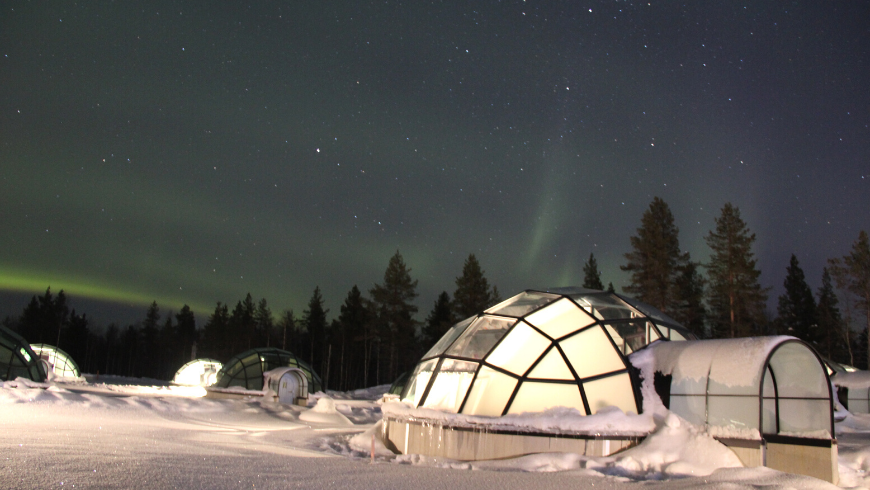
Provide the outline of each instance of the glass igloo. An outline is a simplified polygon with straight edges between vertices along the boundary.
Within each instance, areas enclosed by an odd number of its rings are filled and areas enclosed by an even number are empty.
[[[0,381],[11,380],[21,377],[40,382],[45,381],[46,375],[37,355],[33,351],[27,341],[16,333],[0,325]]]
[[[414,406],[470,415],[498,416],[526,412],[539,412],[557,406],[576,408],[582,414],[593,414],[606,406],[615,406],[627,413],[640,411],[640,396],[636,392],[626,356],[658,339],[683,340],[694,337],[675,321],[652,307],[617,294],[577,288],[562,288],[543,291],[528,290],[453,326],[422,358],[410,376],[401,398]]]
[[[31,344],[31,347],[36,355],[47,363],[54,376],[61,378],[79,378],[81,375],[80,369],[73,359],[64,351],[57,347],[47,344]]]
[[[279,367],[296,367],[303,371],[308,378],[309,393],[315,393],[322,390],[321,379],[308,364],[291,352],[275,348],[255,348],[236,355],[223,365],[217,375],[217,379],[213,386],[219,388],[228,388],[236,386],[249,390],[262,390],[264,385],[263,373]]]
[[[223,365],[220,361],[208,358],[199,358],[188,362],[178,369],[173,379],[173,383],[188,386],[209,386],[215,383],[217,376]]]

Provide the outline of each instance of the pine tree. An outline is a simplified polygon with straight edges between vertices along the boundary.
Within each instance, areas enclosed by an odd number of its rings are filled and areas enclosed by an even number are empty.
[[[450,295],[444,290],[438,297],[434,305],[432,310],[429,314],[422,329],[423,338],[422,340],[424,348],[428,349],[436,343],[447,331],[455,322],[452,313]]]
[[[329,311],[324,308],[324,302],[318,285],[315,289],[308,303],[308,308],[304,310],[302,322],[305,326],[308,332],[309,342],[309,359],[311,363],[311,367],[320,373],[324,373],[325,361],[324,351],[326,340],[326,332],[328,324],[326,314]]]
[[[156,371],[158,360],[159,338],[159,322],[160,318],[159,307],[154,300],[146,312],[146,316],[141,326],[141,342],[138,349],[139,353],[137,357],[138,364],[136,371],[138,376],[151,377],[156,377]]]
[[[202,337],[202,344],[200,348],[202,356],[215,358],[225,362],[235,353],[230,349],[229,340],[229,313],[227,305],[219,301],[216,305],[214,312],[210,315],[206,323],[203,328]]]
[[[364,364],[367,360],[366,352],[368,341],[366,334],[366,328],[370,321],[371,315],[360,290],[354,285],[348,294],[341,308],[338,320],[338,330],[339,336],[338,343],[340,372],[338,389],[343,390],[353,389],[366,387],[366,380],[362,377],[365,370]],[[362,349],[355,347],[362,345]]]
[[[737,208],[726,202],[723,208],[720,217],[716,218],[716,229],[710,232],[706,238],[707,244],[713,249],[708,266],[710,318],[713,337],[739,337],[762,334],[765,321],[764,309],[767,298],[767,290],[762,288],[758,281],[760,275],[751,249],[756,238],[754,233],[750,233]]]
[[[589,259],[584,265],[584,281],[582,287],[584,288],[598,290],[605,290],[601,279],[601,272],[599,271],[597,262],[594,256],[594,254],[590,253]]]
[[[835,277],[839,276],[843,282],[844,290],[853,296],[855,306],[859,312],[863,314],[865,321],[865,330],[870,331],[870,241],[866,232],[862,230],[859,234],[858,240],[854,243],[850,254],[837,259],[833,259],[829,261]],[[870,335],[868,335],[866,349],[868,366],[870,366]]]
[[[680,272],[676,279],[676,291],[677,303],[673,313],[673,318],[700,338],[704,338],[706,334],[707,311],[704,304],[705,286],[706,282],[698,270],[699,264],[688,260],[685,265],[680,268]]]
[[[628,263],[619,269],[631,273],[631,285],[622,288],[625,292],[667,313],[672,313],[677,304],[676,279],[681,267],[688,261],[688,255],[680,252],[677,228],[669,206],[659,197],[655,197],[651,203],[649,209],[642,216],[641,227],[637,229],[637,236],[631,236],[630,241],[633,251],[625,254]]]
[[[406,267],[401,255],[398,250],[390,260],[384,275],[383,284],[376,284],[370,291],[374,311],[377,312],[377,320],[379,324],[385,331],[389,345],[389,355],[386,375],[389,380],[394,380],[397,375],[407,369],[415,362],[418,349],[415,339],[415,332],[416,322],[413,317],[419,309],[412,303],[418,295],[416,291],[417,281],[411,279],[410,274],[411,269]]]
[[[784,282],[785,292],[779,297],[778,302],[776,325],[778,332],[785,335],[792,335],[816,346],[821,339],[818,324],[815,300],[812,291],[806,282],[804,273],[799,265],[798,259],[792,254]]]
[[[855,361],[845,352],[848,348],[849,335],[840,314],[837,297],[832,286],[831,276],[827,268],[823,268],[822,283],[818,293],[817,314],[818,324],[821,335],[819,350],[828,358],[843,362],[848,358],[849,365]]]
[[[470,254],[464,263],[462,275],[456,278],[456,289],[453,296],[453,313],[458,318],[466,318],[479,313],[493,305],[496,293],[490,286],[479,263],[474,254]]]
[[[260,346],[264,345],[267,347],[271,347],[271,339],[274,326],[274,320],[270,309],[265,298],[262,298],[257,305],[254,315],[254,322],[256,326],[256,344]]]
[[[297,347],[289,347],[294,344],[297,336],[298,324],[292,309],[288,309],[283,312],[278,323],[278,326],[281,331],[281,349],[286,350],[290,349],[296,353]]]
[[[185,304],[175,317],[177,322],[176,329],[176,337],[179,343],[177,349],[180,361],[185,362],[193,359],[197,337],[196,323],[195,316],[188,305]]]

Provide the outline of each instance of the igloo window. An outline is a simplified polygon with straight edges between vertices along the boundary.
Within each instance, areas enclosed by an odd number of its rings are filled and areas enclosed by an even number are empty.
[[[523,322],[520,322],[498,345],[487,358],[487,362],[518,375],[523,375],[528,369],[550,345],[550,341]]]
[[[468,414],[490,416],[499,416],[503,414],[505,407],[517,384],[517,379],[488,367],[484,366],[480,370],[472,386],[462,411],[463,414]]]
[[[560,342],[560,346],[577,374],[581,378],[590,377],[606,373],[625,369],[625,365],[620,355],[616,352],[607,336],[599,325],[587,329]]]
[[[486,313],[505,316],[521,317],[559,298],[559,296],[547,293],[533,292],[525,292],[511,298],[487,310]]]
[[[583,387],[588,401],[590,414],[594,414],[605,407],[614,406],[619,408],[626,413],[637,413],[637,407],[634,396],[632,384],[628,372],[583,383]]]
[[[576,409],[582,414],[586,413],[580,391],[576,384],[547,383],[527,381],[523,382],[509,408],[508,413],[515,414],[526,412],[535,412],[559,406],[563,406]]]
[[[454,325],[423,357],[424,360],[441,354],[463,333],[476,317],[471,317]]]
[[[477,363],[448,359],[444,359],[438,371],[422,406],[429,408],[442,409],[454,413],[458,411],[465,397],[478,365]]]
[[[599,320],[608,320],[634,318],[640,316],[638,312],[614,295],[577,295],[573,297],[575,301],[589,313]]]
[[[595,319],[588,314],[567,298],[563,298],[544,308],[526,317],[526,321],[530,324],[535,326],[553,339],[558,339],[594,323]]]
[[[517,320],[490,316],[483,316],[474,321],[456,341],[446,354],[452,356],[474,359],[482,359],[492,348],[506,333]]]

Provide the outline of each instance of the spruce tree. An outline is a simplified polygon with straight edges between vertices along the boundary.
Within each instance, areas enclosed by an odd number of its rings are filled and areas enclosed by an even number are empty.
[[[278,327],[281,332],[281,350],[290,350],[295,352],[298,350],[294,343],[297,338],[297,329],[298,327],[296,318],[292,309],[288,309],[283,312],[278,323]]]
[[[823,268],[822,283],[818,291],[817,316],[821,339],[817,349],[828,358],[843,362],[854,363],[849,351],[847,358],[848,344],[849,339],[848,329],[844,329],[844,324],[839,311],[838,300],[833,288],[830,274],[827,268]]]
[[[669,206],[659,197],[655,197],[642,217],[641,226],[637,230],[637,235],[629,238],[633,251],[625,254],[627,264],[619,268],[632,274],[630,286],[623,287],[624,291],[666,313],[673,313],[677,303],[676,286],[676,279],[681,267],[688,261],[688,255],[680,252],[677,228]]]
[[[462,319],[475,315],[489,307],[494,303],[496,294],[489,284],[479,263],[474,254],[470,254],[464,263],[462,275],[456,278],[456,289],[453,296],[453,312],[456,317]]]
[[[449,329],[455,322],[452,313],[450,295],[444,290],[438,297],[422,328],[423,340],[423,349],[431,348]]]
[[[271,340],[274,327],[274,320],[270,309],[265,298],[262,298],[258,303],[254,315],[254,323],[256,326],[256,333],[255,338],[257,339],[256,344],[259,346],[265,345],[267,347],[272,347]]]
[[[138,365],[136,370],[137,376],[156,377],[156,371],[159,357],[158,353],[159,345],[159,322],[160,318],[159,307],[154,300],[146,312],[146,316],[141,326],[141,342],[138,350],[140,355],[137,357]]]
[[[737,208],[730,203],[726,203],[716,221],[716,228],[705,238],[712,251],[708,266],[710,319],[713,337],[741,337],[761,334],[765,321],[764,309],[767,298],[767,290],[762,288],[758,281],[760,274],[753,255],[752,248],[756,238],[754,233],[750,233]]]
[[[854,304],[858,311],[864,316],[865,331],[870,331],[870,241],[866,232],[862,230],[859,234],[858,240],[853,245],[850,254],[829,261],[834,275],[840,277],[844,285],[843,289],[853,296],[855,300]],[[870,367],[870,335],[866,335],[868,344],[866,345],[867,363]]]
[[[784,282],[785,292],[778,299],[776,326],[779,334],[792,335],[816,346],[821,339],[818,326],[815,300],[812,291],[806,282],[804,273],[800,267],[797,257],[792,253]]]
[[[210,315],[206,323],[203,328],[202,337],[202,344],[200,347],[201,356],[206,357],[211,357],[226,362],[236,352],[232,352],[230,348],[229,333],[230,324],[228,306],[219,301],[216,305],[214,312]]]
[[[377,317],[377,321],[387,335],[389,355],[386,373],[390,381],[394,380],[397,375],[409,368],[415,362],[418,349],[415,340],[415,332],[416,322],[413,317],[419,309],[412,303],[418,295],[416,289],[418,282],[411,279],[410,274],[411,269],[407,268],[398,250],[390,260],[384,275],[383,284],[377,284],[369,291]]]
[[[605,290],[601,279],[601,272],[599,271],[597,262],[594,256],[594,254],[590,253],[589,259],[584,265],[584,281],[582,285],[583,288],[598,290]]]

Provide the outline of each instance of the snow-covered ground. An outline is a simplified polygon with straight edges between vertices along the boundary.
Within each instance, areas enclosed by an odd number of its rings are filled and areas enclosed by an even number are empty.
[[[371,435],[381,417],[380,396],[388,386],[348,393],[331,393],[313,397],[309,408],[284,405],[254,397],[243,399],[206,399],[203,389],[152,384],[148,381],[106,377],[66,384],[61,380],[39,385],[22,382],[0,382],[0,489],[52,488],[410,488],[537,489],[574,487],[614,489],[676,489],[710,485],[724,489],[816,489],[837,487],[812,478],[787,474],[765,468],[743,468],[728,449],[672,414],[662,418],[655,433],[639,446],[609,458],[593,458],[561,453],[539,454],[506,460],[469,463],[417,456],[395,456],[377,444],[375,459],[371,460]],[[870,488],[870,415],[848,416],[838,427],[841,486]]]

